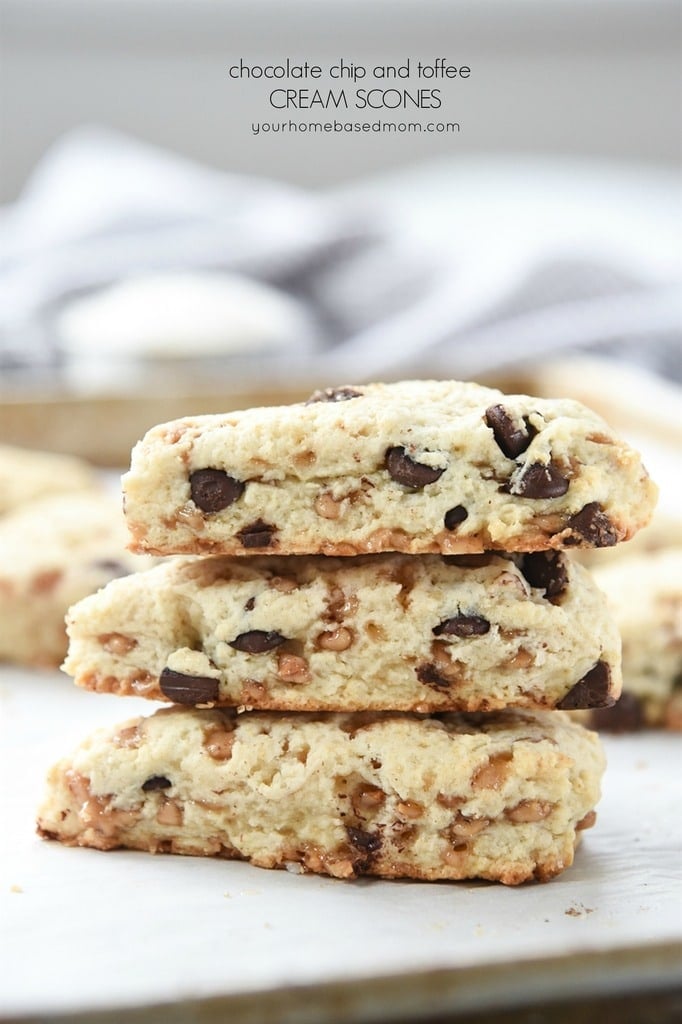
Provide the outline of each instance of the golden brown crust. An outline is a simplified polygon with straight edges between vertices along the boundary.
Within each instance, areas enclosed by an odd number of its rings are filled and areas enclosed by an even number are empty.
[[[411,536],[394,531],[376,531],[381,538],[372,534],[364,544],[347,541],[338,542],[322,539],[317,543],[287,544],[286,555],[320,555],[345,558],[390,551],[412,554],[440,554],[444,555],[475,554],[492,551],[519,552],[534,552],[548,550],[593,550],[587,541],[580,541],[566,524],[569,517],[557,517],[556,530],[536,529],[508,538],[503,542],[495,542],[487,531],[458,538],[444,530],[433,536]],[[265,547],[252,547],[246,554],[242,545],[229,539],[218,541],[197,535],[186,542],[174,541],[171,553],[181,555],[226,555],[236,557],[280,554],[279,546],[275,543]],[[147,531],[130,524],[131,538],[128,547],[133,552],[161,556],[169,554],[167,544],[154,546],[147,538]],[[635,524],[614,522],[613,529],[618,543],[626,542],[651,521],[648,514]]]

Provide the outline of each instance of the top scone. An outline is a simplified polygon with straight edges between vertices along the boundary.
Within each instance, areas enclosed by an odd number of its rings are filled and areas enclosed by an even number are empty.
[[[472,383],[449,381],[407,381],[398,383],[346,386],[314,393],[306,403],[181,419],[152,428],[133,450],[131,469],[123,478],[126,516],[134,550],[157,553],[316,554],[343,556],[386,551],[451,554],[495,550],[527,552],[565,547],[607,547],[629,538],[649,521],[658,493],[636,452],[614,436],[603,420],[578,402],[510,395]]]

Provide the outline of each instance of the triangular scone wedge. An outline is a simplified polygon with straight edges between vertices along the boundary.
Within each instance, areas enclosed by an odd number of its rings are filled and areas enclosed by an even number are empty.
[[[594,823],[604,759],[597,735],[559,714],[502,713],[476,717],[449,715],[436,718],[402,715],[280,715],[171,708],[96,734],[50,772],[48,794],[39,816],[39,834],[69,844],[107,850],[122,847],[159,852],[246,859],[259,866],[329,874],[344,879],[366,874],[390,878],[448,879],[483,878],[514,885],[533,879],[548,880],[570,866],[581,831]]]
[[[315,556],[173,559],[147,572],[113,582],[69,611],[70,651],[64,667],[84,688],[197,706],[241,706],[266,710],[315,711],[402,710],[422,713],[439,710],[488,711],[511,706],[534,708],[604,707],[614,703],[620,691],[620,638],[601,594],[586,571],[562,552],[541,552],[510,557],[494,555],[440,557],[391,554],[342,559]]]
[[[103,491],[84,490],[69,494],[50,495],[18,507],[0,519],[0,662],[57,668],[65,656],[67,648],[65,615],[71,605],[100,588],[110,580],[152,566],[155,558],[132,554],[126,547],[127,534],[118,498]]]
[[[370,384],[317,391],[307,403],[180,419],[151,429],[133,451],[130,470],[123,478],[126,516],[136,550],[162,554],[251,554],[256,553],[350,555],[395,550],[413,554],[478,552],[487,550],[530,551],[579,546],[608,547],[628,538],[649,521],[657,493],[636,452],[616,437],[603,420],[578,402],[510,395],[472,383],[452,381],[405,381],[393,384]]]
[[[0,517],[23,507],[28,508],[37,501],[59,494],[73,494],[77,492],[102,490],[102,484],[94,467],[79,457],[0,443]]]

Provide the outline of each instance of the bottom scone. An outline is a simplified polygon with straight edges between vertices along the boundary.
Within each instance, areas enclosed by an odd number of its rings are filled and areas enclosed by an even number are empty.
[[[50,772],[48,794],[39,815],[38,830],[43,837],[104,850],[121,847],[160,852],[245,859],[260,867],[316,872],[346,879],[366,874],[390,878],[449,879],[482,878],[514,885],[531,879],[548,880],[571,865],[580,831],[593,825],[605,760],[597,735],[558,713],[505,712],[475,716],[452,714],[428,717],[398,713],[300,714],[192,710],[175,707],[97,733]]]

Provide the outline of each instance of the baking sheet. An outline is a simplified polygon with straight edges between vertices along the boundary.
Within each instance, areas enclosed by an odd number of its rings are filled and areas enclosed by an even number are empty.
[[[153,710],[151,702],[87,693],[56,672],[36,673],[5,668],[0,671],[0,791],[4,837],[0,857],[1,984],[0,1013],[5,1017],[42,1016],[111,1010],[123,1021],[123,1010],[215,998],[214,1006],[229,1007],[231,1021],[264,1019],[368,1020],[372,1015],[477,1007],[589,992],[604,993],[676,985],[682,937],[682,789],[680,736],[651,733],[604,739],[609,763],[596,828],[586,833],[572,868],[548,884],[511,888],[480,882],[440,883],[385,882],[367,879],[350,882],[257,869],[240,862],[64,848],[35,837],[34,820],[47,768],[93,728]],[[290,1001],[298,986],[306,987],[305,1007]],[[271,999],[284,986],[290,999]],[[314,996],[332,992],[332,1002]]]

